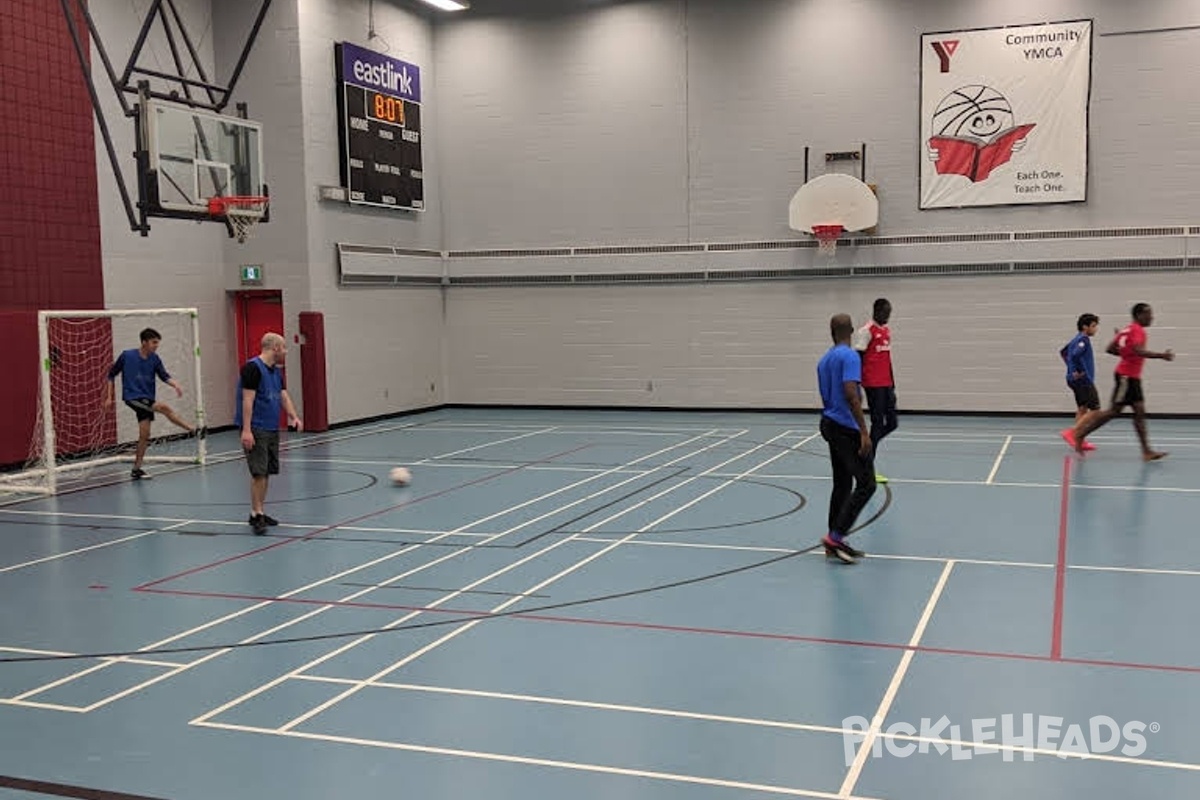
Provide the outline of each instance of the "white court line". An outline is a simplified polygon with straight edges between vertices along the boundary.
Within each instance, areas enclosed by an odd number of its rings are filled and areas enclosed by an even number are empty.
[[[44,710],[51,710],[63,712],[78,713],[86,713],[86,709],[80,707],[32,701],[19,701],[11,699],[0,698],[0,705],[9,705],[36,708]]]
[[[494,446],[511,442],[554,431],[556,427],[550,427],[536,430],[470,447],[431,457],[414,462],[414,465],[426,464],[439,459],[450,458],[454,456],[476,451]]]
[[[481,462],[462,462],[440,463],[433,459],[442,457],[432,457],[421,461],[413,462],[412,466],[419,465],[435,468],[451,468],[493,470],[512,469],[526,465],[519,463],[507,463],[495,461]],[[392,466],[397,463],[396,459],[378,459],[319,457],[302,457],[288,460],[292,464],[323,463],[357,466]],[[539,465],[526,466],[527,471],[566,472],[598,472],[610,470],[608,466]],[[644,473],[648,470],[638,470],[637,472]]]
[[[280,451],[286,453],[296,449],[321,445],[349,439],[397,431],[421,426],[419,421],[397,425],[383,425],[379,427],[367,427],[343,434],[318,435],[311,439],[305,439],[294,442],[289,439],[281,442]],[[205,466],[189,464],[171,468],[164,466],[156,471],[157,475],[163,476],[176,474],[244,459],[244,453],[239,449],[207,453]],[[46,499],[43,495],[23,496],[18,495],[0,502],[0,506],[15,505]],[[78,490],[90,490],[120,485],[129,480],[127,476],[119,479],[98,482],[78,487]]]
[[[969,486],[978,487],[989,486],[1007,488],[1050,489],[1061,490],[1061,483],[1023,482],[994,481],[991,485],[982,480],[896,478],[889,475],[889,484],[905,484],[943,486]],[[1071,490],[1111,491],[1191,494],[1200,493],[1200,488],[1135,486],[1072,483]],[[830,475],[763,473],[756,477],[765,480],[796,480],[831,481]],[[729,477],[725,474],[717,474],[712,477]]]
[[[711,714],[653,707],[585,701],[538,695],[529,695],[414,684],[382,682],[372,684],[377,688],[504,700],[526,703],[563,706],[676,718],[716,722],[748,726],[843,735],[855,733],[852,729],[792,722]],[[309,675],[296,675],[297,680],[340,685],[356,685],[358,680]]]
[[[353,592],[328,605],[324,605],[281,624],[242,640],[238,644],[247,644],[312,618],[332,609],[429,568],[462,555],[466,550],[457,550],[394,576],[377,585]],[[282,600],[395,558],[430,544],[426,542],[410,546],[377,559],[280,595]],[[579,504],[611,491],[636,479],[630,478],[533,518],[495,535],[492,539],[499,539]],[[594,476],[557,489],[467,524],[463,528],[488,522],[590,482],[601,476]],[[93,704],[87,710],[93,710],[159,681],[172,677],[182,670],[178,670],[173,673],[157,677]],[[278,600],[266,600],[203,626],[199,630],[210,627],[214,624],[270,605]],[[234,648],[223,648],[189,664],[184,668],[191,668],[230,651]],[[141,650],[155,649],[197,631],[193,630],[147,646]],[[639,458],[643,460],[685,445],[686,441]],[[456,531],[434,538],[431,542],[454,535]],[[63,680],[72,680],[82,673],[77,673]]]
[[[455,628],[448,633],[330,699],[285,723],[279,730],[286,732],[339,703],[389,674],[473,628],[484,619],[478,618]],[[576,562],[547,579],[525,590],[525,594],[535,594],[645,531],[649,530],[733,483],[728,481],[700,495],[683,505],[657,518],[642,528]],[[693,482],[718,468],[742,459],[788,435],[786,432],[772,439],[686,480],[661,491],[594,524],[583,532],[588,532],[621,517]],[[572,535],[508,566],[492,575],[499,575],[575,539],[577,535]],[[487,576],[435,602],[439,604],[462,592],[475,588],[494,576]],[[487,613],[496,614],[521,601],[523,597],[515,597],[494,607]],[[787,454],[788,450],[783,450],[759,466],[747,471],[746,475]],[[308,670],[306,666],[292,672],[296,674]]]
[[[1012,435],[1006,437],[999,453],[996,458],[991,470],[986,480],[986,484],[992,485],[999,470],[1004,457],[1013,441]]]
[[[1045,569],[1055,569],[1057,564],[1003,560],[977,559],[956,557],[904,555],[871,553],[868,557],[874,560],[886,560],[943,563],[953,560],[957,565],[973,565],[995,567]],[[759,552],[767,554],[784,554],[797,552],[795,548],[666,541],[639,540],[628,543],[639,546],[723,550],[749,552]],[[1200,570],[1083,565],[1066,565],[1067,570],[1091,571],[1188,577],[1200,577]],[[612,542],[615,538],[599,536],[583,536],[576,541],[603,542]],[[815,551],[804,555],[824,558],[823,552]]]
[[[195,724],[210,728],[240,732],[267,734],[321,742],[343,744],[508,763],[659,780],[679,783],[754,791],[771,794],[832,800],[847,800],[837,794],[772,785],[712,778],[675,773],[626,768],[605,765],[424,745],[410,744],[371,739],[290,731],[278,731],[274,729],[227,723],[204,722]],[[869,800],[857,796],[849,800]]]
[[[915,648],[919,646],[925,630],[949,578],[955,562],[947,561],[913,633],[881,702],[875,713],[854,760],[849,769],[838,796],[844,798],[850,797],[873,747],[874,741],[881,729],[915,653]]]
[[[379,633],[371,633],[353,640],[299,667],[192,720],[191,724],[202,722],[242,703],[284,682],[290,678],[374,638]],[[427,609],[435,608],[455,597],[568,542],[571,537],[564,537],[557,542],[522,559],[506,566],[460,589],[426,605]],[[398,626],[419,615],[421,611],[415,611],[406,614],[380,629],[385,631]],[[711,442],[699,450],[685,454],[664,465],[669,466],[675,462],[694,457],[718,445]],[[704,437],[694,437],[690,440],[670,446],[662,451],[644,456],[637,460],[643,460],[682,446]],[[419,568],[414,572],[445,559],[444,557]],[[408,574],[406,573],[388,580],[397,581]],[[368,589],[355,595],[366,594],[373,590]],[[622,481],[619,486],[630,481]]]
[[[194,634],[296,595],[414,551],[430,543],[413,545],[371,561],[282,594],[279,598],[260,602],[155,643],[142,647],[140,651],[157,649]],[[352,593],[330,604],[320,607],[240,641],[238,644],[247,644],[307,620],[371,592],[463,554],[464,550],[459,549],[388,579],[381,584]],[[92,704],[87,710],[94,710],[152,684],[173,677],[181,672],[229,652],[235,648],[223,648],[190,663],[180,669],[134,686]],[[468,523],[464,528],[487,522],[593,481],[602,476],[597,475],[573,483]],[[571,502],[495,535],[497,539],[618,488],[641,476],[635,476]],[[648,459],[684,446],[703,437],[692,438],[640,457],[631,463]],[[93,670],[86,670],[67,677],[63,682],[71,680]],[[693,457],[697,453],[690,453],[675,460]],[[711,443],[698,452],[716,445]],[[458,532],[447,532],[446,537]]]
[[[598,433],[610,436],[669,437],[686,435],[707,430],[702,428],[652,430],[648,429],[635,429],[625,426],[598,426],[591,428],[580,425],[561,425],[554,428],[555,435],[593,435]],[[463,427],[445,426],[446,427],[424,426],[420,430],[447,432],[451,431],[463,432],[513,433],[528,429],[536,426],[521,427],[509,426],[472,429]],[[719,436],[722,429],[716,429]]]
[[[727,716],[652,707],[584,701],[537,695],[529,695],[416,684],[380,682],[373,685],[377,688],[504,700],[535,704],[553,705],[676,718],[680,718],[748,726],[861,737],[863,733],[861,729],[826,726],[753,718]],[[940,738],[888,732],[880,730],[876,737],[950,747],[972,747],[991,752],[1007,751],[1035,755],[1057,756],[1063,754],[1089,760],[1112,761],[1153,767],[1200,771],[1200,765],[1196,764],[1100,754],[1086,754],[1016,745]],[[357,683],[352,679],[299,675],[297,679],[311,682],[347,685]]]
[[[244,520],[185,519],[178,517],[168,517],[56,511],[0,508],[0,515],[8,515],[147,522],[191,522],[202,525],[245,527]],[[1061,483],[1037,482],[1011,482],[995,481],[991,484],[978,480],[925,479],[889,477],[889,483],[938,486],[991,486],[1004,488],[1061,489]],[[1200,494],[1200,488],[1138,486],[1076,483],[1071,486],[1073,490],[1159,493],[1164,494]],[[756,477],[765,480],[799,480],[830,481],[829,475],[781,473],[759,473]],[[420,530],[379,527],[348,527],[338,530],[356,530],[386,533],[424,533]],[[430,466],[490,469],[516,469],[523,465],[461,465],[439,464]],[[653,469],[631,470],[622,468],[603,470],[604,475],[621,473],[642,475],[651,473]],[[589,472],[577,468],[525,467],[530,470],[539,469]],[[283,523],[280,528],[310,529],[318,526]],[[722,478],[736,477],[734,473],[716,472],[709,477]],[[441,532],[430,531],[431,536]]]
[[[182,522],[159,529],[140,532],[136,534],[57,554],[0,568],[0,573],[5,573],[41,564],[108,547],[170,530],[189,523],[188,519]]]
[[[725,428],[714,429],[704,426],[685,426],[623,425],[625,424],[596,422],[597,423],[578,423],[557,426],[561,431],[568,432],[606,433],[613,432],[617,433],[658,432],[665,434],[688,434],[713,432],[717,436],[725,436]],[[464,422],[452,422],[446,421],[423,426],[423,429],[432,430],[439,426],[446,430],[462,430],[495,428],[505,430],[526,430],[542,426],[535,423],[507,423],[503,421],[470,423]],[[731,424],[729,430],[741,429],[742,425]],[[778,426],[784,423],[770,423],[769,426]]]
[[[883,738],[935,745],[959,749],[969,747],[988,753],[994,753],[1003,751],[1027,755],[1026,761],[1032,761],[1034,756],[1038,755],[1141,766],[1189,771],[1200,771],[1200,764],[1151,759],[1129,756],[1114,755],[1106,753],[1076,752],[1066,748],[1061,750],[1015,745],[1008,745],[997,742],[958,740],[947,738],[925,737],[917,735],[883,732],[878,735]]]
[[[112,515],[97,513],[18,510],[0,509],[0,515],[7,514],[56,518],[101,520],[108,521],[131,521],[147,523],[159,522],[180,523],[169,527],[173,528],[185,524],[193,524],[205,526],[246,527],[245,519],[233,520],[216,520],[196,518],[188,519],[146,516]],[[333,530],[345,531],[415,535],[485,538],[496,536],[496,533],[454,531],[374,526],[339,526]],[[280,524],[278,528],[284,529],[311,530],[320,526],[313,524],[285,523]],[[150,531],[139,535],[146,535],[157,531]],[[637,471],[639,475],[647,471]]]

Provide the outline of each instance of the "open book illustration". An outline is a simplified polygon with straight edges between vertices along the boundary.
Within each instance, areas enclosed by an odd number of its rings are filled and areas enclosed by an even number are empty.
[[[935,163],[938,174],[943,175],[952,174],[961,175],[976,183],[986,180],[995,169],[1009,162],[1014,151],[1020,148],[1035,124],[1024,124],[1001,132],[986,142],[971,137],[934,136],[929,139],[930,157]]]

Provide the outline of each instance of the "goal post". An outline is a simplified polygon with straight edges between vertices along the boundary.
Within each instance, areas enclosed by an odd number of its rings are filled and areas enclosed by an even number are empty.
[[[118,465],[127,471],[133,461],[139,438],[139,423],[134,410],[123,402],[124,376],[118,374],[112,386],[112,405],[106,404],[110,369],[123,352],[134,351],[130,357],[140,357],[141,331],[150,328],[160,335],[157,353],[167,374],[181,385],[182,397],[158,375],[154,376],[155,400],[167,404],[178,420],[195,428],[194,434],[171,422],[164,413],[155,412],[143,466],[158,463],[206,463],[205,424],[199,317],[196,308],[153,308],[145,309],[43,310],[38,312],[38,383],[36,416],[27,460],[20,471],[0,474],[0,496],[7,493],[55,494],[67,485],[85,487],[94,480],[119,476]]]

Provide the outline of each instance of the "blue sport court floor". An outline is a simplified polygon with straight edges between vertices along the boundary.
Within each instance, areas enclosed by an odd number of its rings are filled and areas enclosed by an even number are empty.
[[[815,414],[442,409],[322,434],[289,435],[267,508],[281,523],[257,538],[249,528],[246,473],[233,432],[210,437],[211,464],[156,472],[153,478],[0,506],[0,796],[186,800],[360,798],[826,798],[1199,797],[1200,784],[1200,639],[1196,635],[1200,564],[1194,517],[1200,497],[1200,434],[1194,422],[1151,420],[1151,440],[1170,457],[1144,465],[1129,420],[1116,420],[1096,436],[1097,452],[1076,460],[1058,436],[1063,420],[907,417],[881,450],[879,467],[890,479],[873,498],[852,540],[869,555],[855,566],[831,563],[816,546],[827,514],[828,465]],[[413,469],[409,487],[392,486],[386,476],[396,464]]]

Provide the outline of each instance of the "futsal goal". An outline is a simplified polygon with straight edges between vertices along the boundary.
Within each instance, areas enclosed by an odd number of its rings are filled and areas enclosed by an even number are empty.
[[[203,464],[206,459],[198,312],[195,308],[157,308],[119,310],[47,310],[38,312],[38,379],[36,415],[26,462],[16,470],[0,474],[0,496],[15,493],[54,494],[65,489],[91,485],[100,480],[128,479],[139,439],[139,423],[135,411],[123,401],[124,375],[116,376],[109,404],[109,372],[123,351],[133,351],[126,358],[141,357],[141,332],[150,329],[160,336],[156,351],[168,375],[180,384],[181,396],[159,376],[154,377],[156,399],[170,406],[179,418],[195,428],[194,434],[170,422],[163,413],[155,413],[142,468],[158,463]]]

